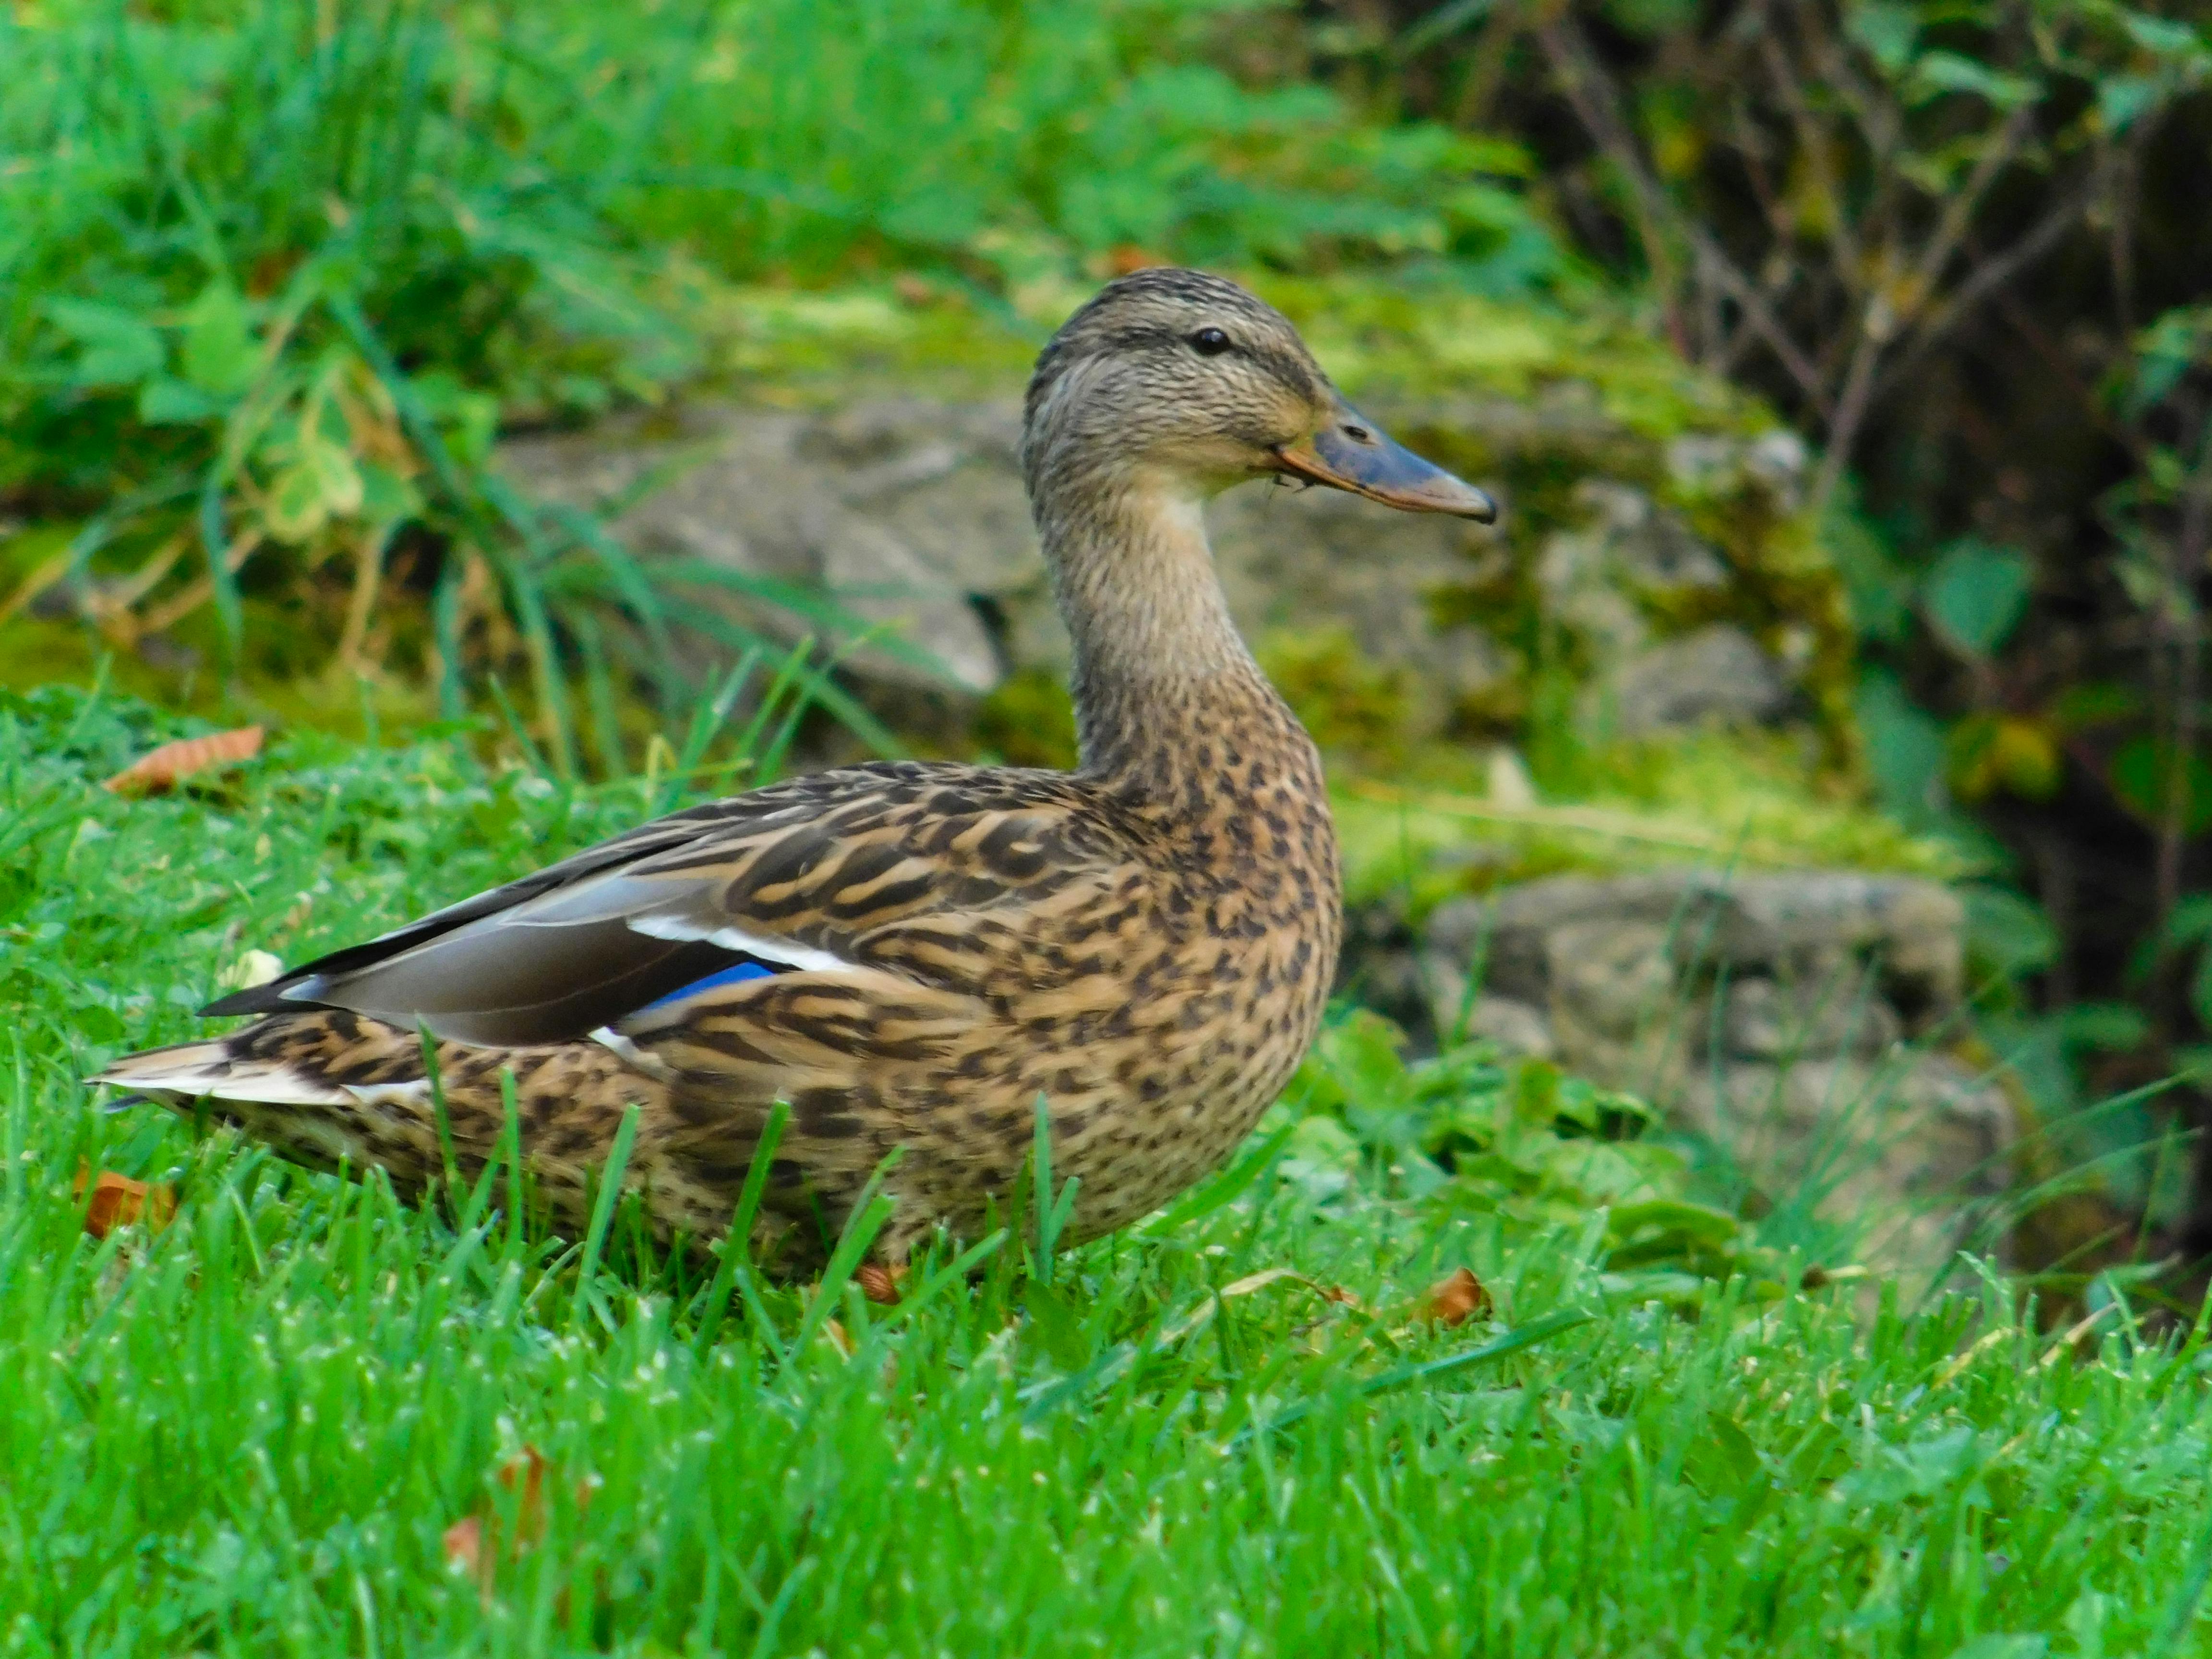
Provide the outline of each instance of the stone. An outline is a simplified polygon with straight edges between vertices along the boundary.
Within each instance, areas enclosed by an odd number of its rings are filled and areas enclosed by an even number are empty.
[[[2002,1243],[1988,1230],[1991,1203],[2008,1185],[2018,1126],[2004,1091],[1945,1053],[1901,1051],[1878,1063],[1849,1056],[1739,1062],[1693,1073],[1668,1104],[1673,1121],[1723,1149],[1741,1176],[1779,1205],[1794,1207],[1808,1222],[1830,1217],[1859,1236],[1868,1261],[1921,1285],[1948,1267],[1960,1248],[1989,1253]]]
[[[1623,729],[1643,732],[1710,717],[1773,719],[1791,707],[1790,672],[1740,631],[1681,633],[1682,618],[1727,611],[1735,581],[1730,561],[1648,490],[1602,471],[1655,459],[1607,415],[1587,386],[1561,382],[1522,400],[1450,396],[1400,405],[1378,399],[1372,412],[1417,449],[1471,459],[1470,477],[1507,500],[1507,528],[1398,513],[1334,490],[1240,487],[1208,507],[1218,566],[1234,617],[1265,658],[1271,640],[1328,629],[1402,688],[1402,738],[1419,740],[1496,727],[1525,701],[1526,574],[1516,556],[1507,468],[1571,476],[1575,523],[1533,550],[1535,597],[1594,662],[1617,665],[1603,696],[1624,709]],[[616,535],[646,560],[689,559],[723,577],[687,588],[747,630],[781,641],[810,635],[844,649],[866,641],[844,670],[892,686],[987,693],[1016,671],[1064,672],[1069,649],[1036,549],[1018,466],[1021,405],[1014,397],[959,402],[895,394],[857,398],[813,411],[701,401],[610,420],[587,431],[514,438],[499,447],[498,466],[529,497],[608,515]],[[1721,435],[1712,453],[1678,456],[1701,492],[1759,488],[1758,469],[1781,465],[1755,441]]]
[[[1665,453],[1669,478],[1685,492],[1706,495],[1724,494],[1747,483],[1764,492],[1774,507],[1786,514],[1799,510],[1809,456],[1802,438],[1787,428],[1771,428],[1748,440],[1729,434],[1684,434],[1669,441]]]
[[[1938,882],[1853,872],[1736,872],[1689,867],[1611,878],[1564,876],[1510,886],[1493,894],[1450,901],[1431,914],[1425,930],[1425,951],[1456,969],[1481,956],[1486,989],[1545,1006],[1551,1001],[1548,938],[1567,925],[1590,921],[1662,924],[1668,931],[1669,953],[1679,962],[1802,975],[1806,965],[1838,951],[1877,967],[1881,995],[1906,1012],[1908,1033],[1917,1034],[1957,1006],[1963,972],[1964,905]]]
[[[1477,998],[1468,1014],[1464,1031],[1468,1037],[1494,1042],[1505,1054],[1550,1060],[1559,1051],[1542,1010],[1506,998],[1484,995]]]
[[[1616,878],[1559,877],[1440,906],[1423,930],[1419,972],[1443,1030],[1461,1006],[1471,1006],[1469,1030],[1605,1084],[1645,1095],[1771,1200],[1849,1223],[1880,1241],[1875,1262],[1923,1282],[1942,1269],[2008,1178],[2016,1128],[2006,1092],[1942,1050],[1961,997],[1964,909],[1956,896],[1935,882],[1850,872],[1732,873],[1680,868]],[[1469,1000],[1469,972],[1480,968],[1480,994]]]
[[[1577,482],[1571,497],[1583,519],[1578,527],[1554,532],[1546,538],[1537,561],[1536,579],[1549,612],[1581,636],[1586,648],[1607,660],[1644,649],[1654,635],[1650,611],[1697,595],[1709,595],[1726,588],[1729,573],[1721,556],[1639,489],[1611,479],[1587,477]]]
[[[811,458],[814,429],[805,417],[781,412],[709,408],[690,410],[675,434],[654,432],[638,422],[581,434],[513,441],[501,447],[501,471],[540,500],[610,515],[610,530],[644,559],[687,557],[730,574],[731,585],[695,584],[700,597],[753,630],[788,641],[809,633],[836,646],[866,637],[872,629],[895,632],[900,646],[864,647],[853,660],[866,675],[890,683],[988,690],[1004,673],[996,645],[969,594],[881,520],[846,501],[850,476]],[[767,584],[782,584],[805,604],[781,604]]]
[[[1787,983],[1759,975],[1735,980],[1727,987],[1721,1024],[1722,1050],[1729,1060],[1781,1060],[1801,1058],[1826,1058],[1844,1054],[1878,1055],[1902,1036],[1902,1019],[1889,1004],[1873,994],[1868,976],[1838,972],[1815,984]]]
[[[1790,708],[1792,690],[1778,664],[1740,627],[1717,622],[1627,655],[1611,673],[1592,683],[1584,694],[1585,720],[1593,725],[1609,725],[1620,736],[1636,737],[1715,722],[1765,725],[1780,719]]]

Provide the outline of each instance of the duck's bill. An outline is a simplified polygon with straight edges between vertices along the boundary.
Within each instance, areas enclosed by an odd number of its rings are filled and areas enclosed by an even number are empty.
[[[1496,520],[1497,503],[1486,493],[1410,452],[1355,410],[1346,414],[1310,438],[1275,450],[1282,474],[1358,495],[1401,510],[1450,514],[1485,522]]]

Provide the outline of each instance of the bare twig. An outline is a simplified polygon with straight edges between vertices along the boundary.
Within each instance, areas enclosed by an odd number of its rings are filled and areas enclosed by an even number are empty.
[[[1812,107],[1795,64],[1783,46],[1778,29],[1771,27],[1761,31],[1758,40],[1761,56],[1782,105],[1790,115],[1799,149],[1826,204],[1828,216],[1827,234],[1836,246],[1838,267],[1849,286],[1863,270],[1863,250],[1853,226],[1844,185],[1834,168],[1832,150],[1832,135]]]
[[[2007,248],[1981,263],[1934,311],[1925,313],[1910,344],[1889,368],[1893,378],[1916,366],[1922,357],[1982,301],[2051,250],[2072,226],[2082,218],[2106,184],[2101,168],[2094,168]]]
[[[1686,359],[1692,356],[1682,334],[1679,313],[1679,281],[1666,233],[1670,229],[1691,247],[1700,278],[1717,283],[1735,303],[1815,408],[1825,415],[1828,399],[1820,374],[1783,326],[1756,288],[1704,228],[1674,209],[1646,164],[1620,109],[1617,93],[1571,19],[1563,14],[1541,23],[1534,32],[1561,85],[1590,137],[1628,183],[1637,210],[1638,232],[1668,308],[1670,335]]]
[[[2195,463],[2180,494],[2181,520],[2169,546],[2166,624],[2174,633],[2175,686],[2172,743],[2160,829],[2156,887],[2157,915],[2162,928],[2181,896],[2183,859],[2193,801],[2194,758],[2202,669],[2202,622],[2195,599],[2197,574],[2203,570],[2212,535],[2212,408],[2198,409]]]
[[[1679,317],[1675,259],[1664,231],[1672,216],[1662,190],[1650,176],[1620,108],[1617,94],[1569,18],[1560,13],[1539,24],[1534,33],[1563,90],[1592,140],[1621,174],[1629,189],[1637,232],[1663,306],[1670,338],[1686,358],[1690,356]]]

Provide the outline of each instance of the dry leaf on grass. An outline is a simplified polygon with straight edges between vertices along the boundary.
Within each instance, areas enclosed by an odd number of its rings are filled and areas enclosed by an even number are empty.
[[[546,1484],[552,1465],[534,1446],[526,1445],[498,1470],[498,1485],[517,1494],[510,1535],[501,1548],[505,1522],[495,1513],[478,1513],[453,1522],[442,1534],[441,1547],[449,1570],[473,1577],[485,1602],[491,1601],[501,1559],[520,1560],[537,1547],[545,1533],[547,1516]],[[577,1483],[574,1499],[580,1510],[587,1506],[596,1483],[587,1478]]]
[[[1251,1273],[1223,1286],[1218,1293],[1222,1300],[1245,1296],[1278,1282],[1288,1282],[1304,1287],[1328,1303],[1348,1306],[1357,1310],[1360,1305],[1356,1297],[1340,1285],[1325,1285],[1289,1268],[1270,1268]]]
[[[1141,270],[1170,263],[1162,255],[1136,244],[1123,243],[1112,247],[1106,255],[1104,262],[1110,275],[1117,277],[1129,276]]]
[[[85,1232],[95,1239],[104,1239],[116,1229],[143,1221],[149,1231],[160,1231],[173,1219],[177,1201],[173,1188],[165,1184],[149,1184],[104,1170],[94,1177],[88,1166],[81,1164],[73,1186],[74,1195],[82,1200],[89,1185],[92,1196],[82,1224]]]
[[[163,744],[106,781],[102,787],[118,794],[148,794],[165,792],[187,776],[204,770],[250,759],[259,752],[265,730],[258,725]]]
[[[1463,1267],[1429,1288],[1420,1299],[1416,1317],[1454,1328],[1489,1310],[1490,1299],[1487,1291],[1471,1271]]]
[[[868,1301],[880,1304],[895,1304],[900,1300],[901,1286],[908,1271],[905,1265],[889,1267],[870,1262],[862,1264],[855,1270],[854,1278]]]

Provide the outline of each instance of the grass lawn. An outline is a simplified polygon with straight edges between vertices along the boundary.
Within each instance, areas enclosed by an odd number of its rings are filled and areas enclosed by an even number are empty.
[[[1426,1190],[1368,1162],[1332,1184],[1294,1122],[1169,1216],[1045,1265],[1004,1237],[918,1267],[899,1306],[872,1307],[842,1277],[787,1291],[735,1273],[736,1298],[643,1249],[621,1212],[586,1241],[550,1238],[509,1213],[504,1176],[437,1212],[402,1210],[380,1188],[295,1171],[246,1145],[146,1109],[103,1115],[77,1079],[122,1048],[187,1036],[222,965],[255,947],[294,958],[366,934],[635,820],[657,802],[636,779],[586,791],[480,767],[450,738],[356,752],[305,733],[191,794],[126,802],[96,782],[169,730],[135,706],[50,692],[0,707],[0,1654],[592,1652],[872,1655],[1892,1654],[1979,1659],[2212,1651],[2197,1608],[2212,1561],[2212,1356],[2200,1339],[2139,1343],[2123,1306],[2072,1349],[2033,1329],[1996,1279],[1913,1311],[1859,1285],[1786,1292],[1771,1252],[1725,1277],[1632,1267],[1613,1215],[1502,1199],[1473,1160]],[[89,1234],[81,1170],[173,1188],[174,1218]],[[1468,1267],[1492,1304],[1457,1326],[1419,1317],[1425,1287]]]

